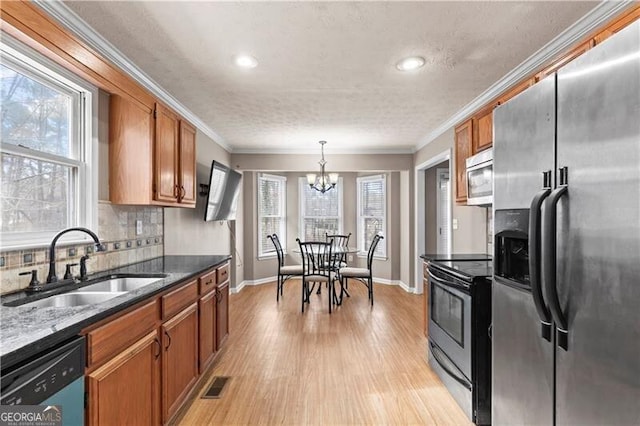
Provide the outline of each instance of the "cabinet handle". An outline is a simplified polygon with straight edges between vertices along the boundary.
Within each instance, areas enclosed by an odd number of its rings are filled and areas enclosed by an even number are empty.
[[[186,188],[185,190],[184,186],[179,187],[181,188],[181,194],[180,198],[183,199],[185,198],[186,194]]]
[[[220,303],[221,299],[221,293],[217,288],[215,291],[215,296],[217,303]]]
[[[174,186],[173,197],[177,199],[181,198],[180,197],[180,188],[177,184],[175,185]]]
[[[165,336],[168,338],[168,343],[166,347],[165,346],[165,351],[167,351],[171,345],[171,338],[167,331],[164,331]]]
[[[161,344],[158,338],[157,337],[154,339],[154,343],[157,344],[158,351],[157,352],[154,357],[156,359],[158,359],[161,353]]]

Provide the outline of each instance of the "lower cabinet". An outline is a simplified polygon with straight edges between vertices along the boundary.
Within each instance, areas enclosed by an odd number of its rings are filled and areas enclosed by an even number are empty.
[[[219,284],[216,293],[217,304],[216,311],[216,345],[217,349],[221,348],[229,334],[229,282],[228,279],[225,283]]]
[[[228,310],[229,294],[228,263],[221,267],[202,274],[198,280],[192,280],[143,302],[137,307],[90,327],[83,331],[87,338],[87,349],[86,390],[87,394],[86,423],[93,426],[128,425],[157,425],[171,422],[195,386],[202,373],[206,372],[229,333]],[[217,286],[214,276],[225,280]]]
[[[161,328],[163,349],[162,360],[163,423],[167,423],[180,406],[197,380],[199,374],[198,367],[198,304],[194,303],[163,324]]]
[[[199,342],[199,370],[201,374],[206,370],[212,361],[217,350],[216,341],[216,318],[217,306],[216,291],[212,291],[199,300],[199,333],[200,337]]]
[[[99,368],[88,374],[86,379],[89,396],[87,407],[87,416],[88,424],[104,426],[117,425],[156,425],[160,423],[160,359],[161,349],[157,331],[154,330],[125,349]]]

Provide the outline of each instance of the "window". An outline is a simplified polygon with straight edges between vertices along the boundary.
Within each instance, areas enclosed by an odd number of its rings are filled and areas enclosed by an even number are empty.
[[[271,240],[266,236],[277,233],[284,251],[286,248],[286,177],[263,174],[258,174],[258,258],[272,255],[276,255],[275,248]]]
[[[48,245],[55,233],[67,227],[78,226],[92,227],[97,206],[97,173],[91,175],[93,152],[93,113],[97,108],[92,107],[97,100],[96,91],[68,72],[4,35],[0,53],[1,137],[1,201],[0,228],[2,248]],[[72,234],[75,241],[85,238]]]
[[[373,239],[376,234],[380,234],[385,235],[386,225],[386,179],[384,175],[373,176],[357,178],[357,201],[358,223],[358,248],[359,254],[366,255]],[[386,258],[386,239],[382,239],[379,243],[374,254],[377,257],[381,257]]]
[[[331,234],[342,233],[343,228],[342,207],[342,178],[339,178],[338,184],[332,189],[324,193],[324,194],[310,187],[307,182],[306,178],[299,178],[300,207],[300,238],[304,241],[325,241],[325,234]]]

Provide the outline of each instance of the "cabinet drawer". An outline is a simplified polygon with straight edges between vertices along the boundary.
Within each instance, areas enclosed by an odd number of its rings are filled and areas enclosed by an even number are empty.
[[[120,316],[112,321],[103,326],[92,331],[87,334],[88,350],[87,358],[89,366],[101,363],[111,358],[114,354],[123,349],[154,329],[159,319],[159,314],[157,300],[150,302],[135,310]]]
[[[229,272],[229,263],[227,263],[217,269],[217,283],[221,284],[221,283],[225,282],[228,278]]]
[[[198,291],[197,280],[195,280],[165,295],[161,298],[162,304],[162,315],[163,319],[169,318],[177,313],[185,307],[198,299]]]
[[[217,283],[216,278],[216,269],[203,275],[199,279],[199,294],[202,295],[207,294],[215,288]]]

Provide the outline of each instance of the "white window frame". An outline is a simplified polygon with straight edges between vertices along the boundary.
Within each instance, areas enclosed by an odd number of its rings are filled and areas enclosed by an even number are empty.
[[[72,127],[77,142],[72,142],[70,149],[73,159],[9,144],[2,144],[0,150],[4,153],[32,158],[75,168],[69,207],[75,212],[75,217],[69,219],[68,227],[86,227],[95,231],[97,226],[98,194],[98,89],[76,75],[4,33],[0,45],[0,57],[3,63],[35,80],[72,96]],[[0,249],[7,250],[48,246],[58,231],[26,232],[14,234],[2,234],[0,241]],[[72,232],[61,237],[58,243],[69,244],[73,243],[80,244],[92,241],[86,233]]]
[[[281,215],[271,215],[268,217],[281,217],[282,219],[278,235],[284,254],[286,254],[287,241],[286,230],[287,217],[286,212],[286,206],[287,180],[286,176],[273,175],[264,173],[258,173],[256,183],[257,181],[256,193],[257,191],[257,209],[256,213],[257,221],[257,255],[258,259],[264,259],[278,256],[277,255],[275,248],[267,252],[262,252],[263,241],[261,241],[262,231],[262,225],[260,212],[262,211],[261,206],[260,180],[278,181],[282,184],[283,192],[281,195],[281,200],[280,207]]]
[[[308,216],[304,215],[304,191],[309,185],[308,181],[306,177],[300,177],[298,186],[299,190],[299,210],[298,235],[302,238],[306,238],[303,234],[304,226],[304,219],[306,218],[319,219],[327,217],[325,216]],[[331,191],[337,189],[339,193],[338,202],[338,234],[342,234],[344,228],[343,205],[344,194],[343,189],[343,178],[339,177],[336,187],[330,190]]]
[[[386,176],[385,173],[380,175],[376,175],[356,178],[357,196],[357,237],[358,257],[367,257],[369,247],[365,245],[365,240],[364,223],[366,218],[373,217],[371,216],[365,216],[361,214],[362,210],[361,207],[362,184],[367,182],[382,181],[384,197],[384,214],[382,220],[382,229],[381,234],[386,237],[387,225],[388,195],[387,190]],[[374,253],[374,258],[379,259],[387,259],[387,239],[385,238],[379,241],[376,251],[381,250],[380,254]]]

